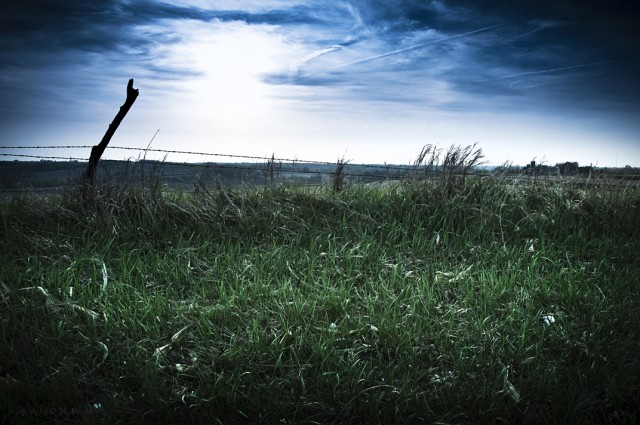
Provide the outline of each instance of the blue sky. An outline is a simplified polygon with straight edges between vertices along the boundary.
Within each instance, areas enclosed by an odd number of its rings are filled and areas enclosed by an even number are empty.
[[[558,1],[368,0],[321,1],[271,0],[240,1],[220,0],[107,0],[91,2],[83,0],[5,0],[0,21],[0,146],[97,144],[124,100],[128,78],[133,78],[141,94],[109,145],[145,148],[159,128],[151,147],[229,154],[269,156],[333,161],[342,156],[356,163],[410,163],[426,143],[441,146],[479,144],[491,164],[509,161],[522,165],[533,159],[551,164],[570,161],[603,166],[640,165],[640,7],[633,1],[562,0]],[[89,151],[45,150],[34,154],[88,157]],[[119,159],[133,156],[130,152],[111,150],[104,157]],[[204,158],[169,155],[166,160],[199,161]],[[4,149],[0,153],[30,153]]]

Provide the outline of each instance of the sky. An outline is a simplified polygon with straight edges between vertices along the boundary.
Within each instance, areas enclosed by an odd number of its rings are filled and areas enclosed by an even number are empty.
[[[567,161],[604,166],[640,166],[640,24],[640,4],[632,0],[336,0],[99,0],[3,0],[0,32],[0,153],[89,158],[89,149],[14,149],[26,146],[97,145],[125,99],[128,79],[141,93],[108,146],[164,149],[225,154],[335,161],[340,157],[355,163],[412,163],[424,145],[478,145],[489,164],[525,164],[532,160],[551,165]],[[233,158],[168,154],[167,161],[241,161]],[[108,149],[103,158],[122,159],[138,157],[136,152]],[[162,159],[165,154],[149,153],[146,158]],[[0,155],[0,161],[17,159]]]

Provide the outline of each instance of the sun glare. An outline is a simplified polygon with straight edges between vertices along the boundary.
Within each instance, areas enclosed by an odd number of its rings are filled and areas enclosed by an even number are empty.
[[[180,43],[172,45],[166,53],[167,61],[193,73],[192,77],[185,79],[178,84],[183,93],[182,100],[174,112],[190,120],[198,121],[200,125],[215,127],[216,132],[225,131],[244,132],[250,124],[253,129],[257,129],[269,122],[269,115],[273,105],[272,97],[274,88],[263,82],[263,75],[287,67],[289,63],[279,63],[278,59],[284,54],[286,47],[281,36],[276,34],[272,26],[250,26],[242,22],[223,23],[215,21],[208,23],[193,21],[183,21],[175,25],[175,33],[184,40]]]

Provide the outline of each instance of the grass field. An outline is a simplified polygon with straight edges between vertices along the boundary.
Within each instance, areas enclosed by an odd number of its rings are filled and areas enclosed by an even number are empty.
[[[406,182],[387,186],[348,185],[340,192],[307,193],[295,187],[278,186],[253,189],[203,188],[194,194],[133,187],[105,190],[87,204],[71,193],[61,199],[18,198],[1,206],[0,381],[2,423],[280,423],[284,424],[429,423],[631,424],[640,422],[640,187],[601,189],[596,183],[579,187],[568,182],[519,185],[515,180],[469,178],[465,181]]]

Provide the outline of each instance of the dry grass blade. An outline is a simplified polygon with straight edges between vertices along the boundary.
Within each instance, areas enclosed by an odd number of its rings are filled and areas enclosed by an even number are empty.
[[[441,150],[436,147],[438,146],[429,144],[424,146],[414,162],[413,165],[417,171],[420,167],[424,167],[424,174],[426,175],[434,171],[439,164],[440,154]]]
[[[108,357],[109,353],[109,348],[103,342],[99,341],[97,341],[98,346],[99,345],[103,352],[103,356],[100,362],[96,367],[96,368],[101,366],[105,362]]]
[[[103,293],[106,289],[108,282],[108,275],[106,265],[103,260],[102,265],[102,276],[103,282],[101,286],[101,290]]]
[[[72,308],[72,309],[77,310],[85,314],[91,318],[96,320],[99,316],[99,314],[94,311],[82,306],[75,304],[72,303],[68,305]]]
[[[171,342],[174,343],[178,341],[182,335],[191,325],[189,325],[191,324],[187,325],[174,334],[171,339]]]
[[[157,348],[154,352],[154,357],[158,357],[165,354],[172,348],[173,344],[177,342],[181,337],[183,334],[191,325],[189,324],[178,331],[172,336],[170,341],[169,343]]]
[[[520,394],[519,393],[516,389],[514,385],[510,382],[508,378],[508,374],[509,368],[507,367],[503,373],[504,374],[503,387],[503,391],[509,395],[516,403],[520,402],[521,398]]]

